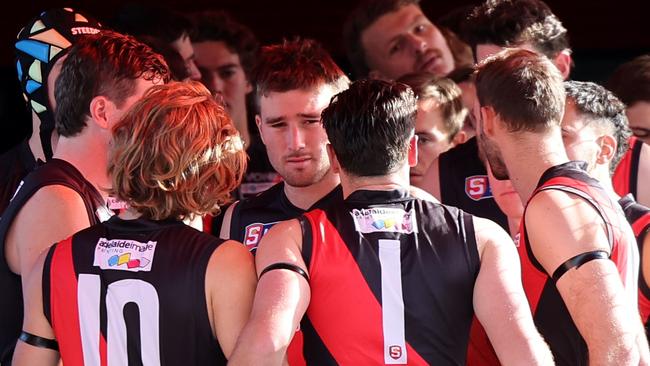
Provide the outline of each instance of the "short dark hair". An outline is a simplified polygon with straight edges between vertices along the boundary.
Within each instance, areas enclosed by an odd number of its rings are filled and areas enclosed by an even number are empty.
[[[385,175],[394,171],[406,160],[409,147],[409,138],[413,136],[417,106],[417,100],[412,90],[406,84],[377,80],[361,80],[351,84],[349,89],[334,96],[330,104],[322,113],[323,124],[338,161],[345,172],[357,177]]]
[[[550,60],[545,56],[532,51],[521,49],[506,49],[487,59],[479,65],[476,78],[476,85],[477,95],[481,106],[491,106],[507,125],[510,132],[528,131],[533,132],[540,132],[552,126],[559,126],[564,112],[565,96],[562,76]]]
[[[183,15],[166,7],[148,4],[129,3],[121,8],[115,17],[112,25],[115,30],[121,33],[131,35],[137,38],[144,35],[155,37],[167,43],[171,43],[179,39],[185,35],[188,37],[192,29],[192,23]]]
[[[578,112],[583,116],[587,118],[589,123],[595,123],[600,127],[606,128],[611,135],[615,137],[617,144],[617,148],[610,164],[610,173],[613,174],[618,164],[628,149],[628,140],[632,133],[629,128],[627,118],[625,112],[625,105],[611,92],[599,85],[591,82],[565,81],[564,83],[567,99],[573,102]]]
[[[129,36],[109,31],[104,31],[97,34],[86,36],[73,46],[63,64],[60,75],[57,79],[55,90],[56,107],[55,112],[57,130],[60,135],[69,137],[80,133],[86,125],[86,118],[90,113],[89,106],[92,99],[99,95],[104,95],[121,107],[126,99],[134,93],[137,79],[168,81],[170,72],[165,62],[161,56],[153,52],[151,48]]]
[[[467,109],[463,106],[462,99],[462,91],[453,81],[447,78],[441,78],[431,73],[427,72],[408,74],[396,80],[411,87],[419,101],[421,100],[432,99],[437,103],[443,119],[443,126],[448,135],[447,138],[448,142],[452,141],[458,132],[462,129],[465,118],[467,114]]]
[[[345,22],[343,30],[343,37],[345,49],[355,77],[366,77],[370,71],[367,62],[363,46],[361,41],[361,37],[364,30],[385,14],[393,12],[398,10],[405,6],[414,4],[419,6],[420,0],[362,0],[350,14]]]
[[[248,79],[249,78],[259,50],[259,43],[251,30],[244,25],[236,21],[227,13],[223,11],[205,11],[194,14],[191,19],[195,25],[191,34],[191,38],[192,42],[216,41],[223,41],[230,51],[238,55],[243,69]]]
[[[318,42],[308,39],[298,39],[290,41],[286,40],[282,43],[263,47],[253,71],[253,81],[255,85],[258,102],[261,97],[266,96],[271,92],[284,92],[297,89],[304,90],[322,83],[332,85],[337,92],[346,88],[349,83],[349,79],[334,61],[330,55]]]
[[[607,88],[613,92],[619,99],[629,107],[636,102],[641,101],[650,102],[650,53],[636,58],[619,66],[614,72],[606,84]]]
[[[552,59],[560,52],[570,47],[567,31],[557,16],[555,16],[547,4],[540,0],[487,0],[481,4],[476,6],[465,23],[463,30],[464,36],[475,52],[478,44],[492,44],[502,47],[516,47],[528,42],[539,52]]]
[[[152,50],[162,56],[169,67],[172,79],[178,81],[182,81],[190,77],[189,72],[180,53],[168,43],[162,40],[152,36],[145,35],[138,37],[138,41],[142,42],[152,48]]]

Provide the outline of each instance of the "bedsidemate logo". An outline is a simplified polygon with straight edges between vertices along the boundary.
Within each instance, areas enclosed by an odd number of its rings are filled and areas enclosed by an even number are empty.
[[[465,191],[468,197],[475,201],[494,197],[493,196],[490,187],[487,175],[473,175],[465,178]]]
[[[93,265],[105,270],[121,270],[134,272],[145,271],[150,271],[154,257],[157,241],[150,241],[145,243],[132,240],[115,239],[109,240],[105,238],[100,238],[96,245]]]
[[[356,231],[364,234],[376,232],[383,232],[402,233],[409,234],[417,232],[417,227],[414,209],[412,209],[408,212],[400,208],[372,208],[368,209],[353,209],[350,213],[353,219]]]
[[[244,243],[249,251],[255,251],[261,239],[268,231],[271,227],[275,225],[278,221],[270,223],[253,223],[246,226],[245,230],[244,239]]]

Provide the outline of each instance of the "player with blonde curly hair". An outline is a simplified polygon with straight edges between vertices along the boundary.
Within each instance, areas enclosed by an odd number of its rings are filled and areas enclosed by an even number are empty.
[[[55,365],[60,355],[66,365],[103,364],[225,364],[250,313],[256,280],[252,256],[241,243],[217,239],[183,224],[182,219],[218,210],[230,197],[230,192],[238,186],[246,167],[246,157],[239,135],[223,107],[214,100],[208,90],[196,81],[155,86],[113,126],[108,172],[113,182],[111,193],[128,203],[128,208],[104,223],[90,227],[55,245],[40,258],[35,270],[27,280],[25,324],[14,360],[16,364]]]

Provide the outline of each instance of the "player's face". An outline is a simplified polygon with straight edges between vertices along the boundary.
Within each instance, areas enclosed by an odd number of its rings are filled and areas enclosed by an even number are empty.
[[[383,15],[363,31],[361,37],[361,42],[369,69],[378,73],[377,77],[393,80],[411,72],[427,71],[443,77],[454,68],[453,56],[444,37],[440,31],[422,12],[419,6],[412,4],[404,6],[397,10]]]
[[[514,188],[510,180],[497,180],[492,173],[492,171],[488,166],[488,177],[490,186],[494,199],[501,210],[510,218],[521,218],[524,212],[524,208],[519,195]]]
[[[650,144],[650,102],[644,101],[639,101],[634,103],[626,109],[626,114],[629,122],[629,126],[635,136],[647,144]]]
[[[567,99],[565,107],[565,112],[561,124],[562,136],[567,155],[572,160],[579,160],[587,162],[588,166],[588,171],[591,172],[596,166],[600,148],[598,141],[600,135],[597,127],[592,124],[579,113],[571,99]]]
[[[200,80],[201,76],[200,72],[197,67],[195,60],[194,50],[191,42],[189,37],[185,34],[179,38],[172,43],[172,47],[178,52],[181,57],[188,72],[189,79],[194,80]]]
[[[222,98],[226,108],[232,118],[236,120],[239,118],[243,119],[246,115],[246,105],[245,101],[246,94],[252,90],[241,65],[239,55],[230,51],[224,42],[220,41],[204,41],[193,43],[195,57],[195,61],[201,73],[201,81],[214,95],[219,94]]]
[[[438,104],[433,99],[426,99],[418,102],[418,106],[415,129],[415,133],[418,137],[418,161],[416,166],[410,169],[410,174],[411,184],[417,186],[421,186],[423,177],[429,168],[432,162],[443,152],[452,147],[449,137],[449,133],[445,130],[444,125],[443,117]]]
[[[145,80],[144,78],[140,78],[135,81],[135,85],[134,92],[131,96],[127,97],[116,110],[114,114],[111,117],[112,121],[111,125],[117,123],[121,118],[130,108],[134,104],[143,97],[147,90],[148,90],[153,86],[163,82],[157,79],[151,80]]]
[[[506,180],[510,178],[507,168],[497,143],[485,135],[484,131],[483,120],[481,116],[480,105],[476,99],[472,112],[477,123],[477,141],[489,164],[492,173],[495,178],[501,180]]]
[[[287,184],[296,187],[306,187],[321,181],[329,171],[330,165],[326,150],[328,139],[321,121],[321,113],[328,104],[335,91],[329,85],[321,84],[306,90],[293,90],[286,92],[272,92],[260,98],[260,114],[256,118],[262,139],[266,147],[269,160],[276,171],[280,174]]]

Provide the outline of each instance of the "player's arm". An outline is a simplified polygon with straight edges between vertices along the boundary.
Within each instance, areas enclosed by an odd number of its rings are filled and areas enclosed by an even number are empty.
[[[610,247],[603,220],[594,208],[584,200],[573,195],[555,190],[539,192],[527,206],[526,222],[527,232],[532,251],[538,261],[549,275],[556,277],[556,286],[571,316],[588,347],[590,364],[595,365],[618,365],[639,364],[639,359],[646,359],[648,352],[648,346],[639,316],[630,316],[638,313],[637,304],[632,304],[625,291],[615,263],[609,259]],[[568,268],[563,274],[556,272],[561,266]],[[607,253],[599,258],[598,253]]]
[[[230,357],[234,348],[236,341],[249,318],[254,296],[257,279],[252,255],[241,243],[234,241],[228,241],[223,243],[216,249],[211,257],[207,267],[205,285],[212,328],[226,357]]]
[[[300,273],[301,269],[306,276],[307,268],[301,256],[302,236],[301,226],[296,219],[275,224],[261,240],[256,256],[256,266],[258,273],[263,273],[259,279],[251,318],[238,341],[231,361],[232,365],[279,365],[284,362],[286,350],[309,303],[310,297],[310,289],[307,279]],[[282,263],[284,267],[265,271],[278,263]]]
[[[14,220],[9,231],[7,239],[8,248],[7,257],[10,267],[17,275],[30,270],[38,256],[53,243],[68,237],[80,230],[86,228],[90,225],[85,205],[78,193],[68,187],[57,185],[42,187],[24,205]]]
[[[42,283],[43,265],[47,253],[43,253],[36,261],[32,270],[23,272],[22,278],[25,290],[24,295],[24,311],[23,332],[30,335],[32,340],[31,342],[40,340],[55,341],[54,333],[43,311]],[[50,348],[29,344],[24,341],[20,340],[17,343],[13,358],[13,365],[17,366],[46,365],[57,365],[59,358],[59,352]]]
[[[230,230],[231,223],[233,211],[235,207],[238,203],[240,201],[236,201],[228,207],[225,213],[223,218],[219,236],[222,239],[226,240],[231,239],[231,235]]]
[[[422,179],[421,188],[436,198],[436,199],[441,200],[440,176],[439,171],[439,160],[437,157],[431,164],[429,168]]]
[[[484,328],[491,342],[500,361],[504,365],[553,365],[553,360],[550,350],[535,327],[528,302],[522,287],[520,261],[517,251],[509,235],[500,227],[490,220],[474,217],[473,219],[477,245],[481,260],[480,269],[474,290],[474,307],[476,316]]]

